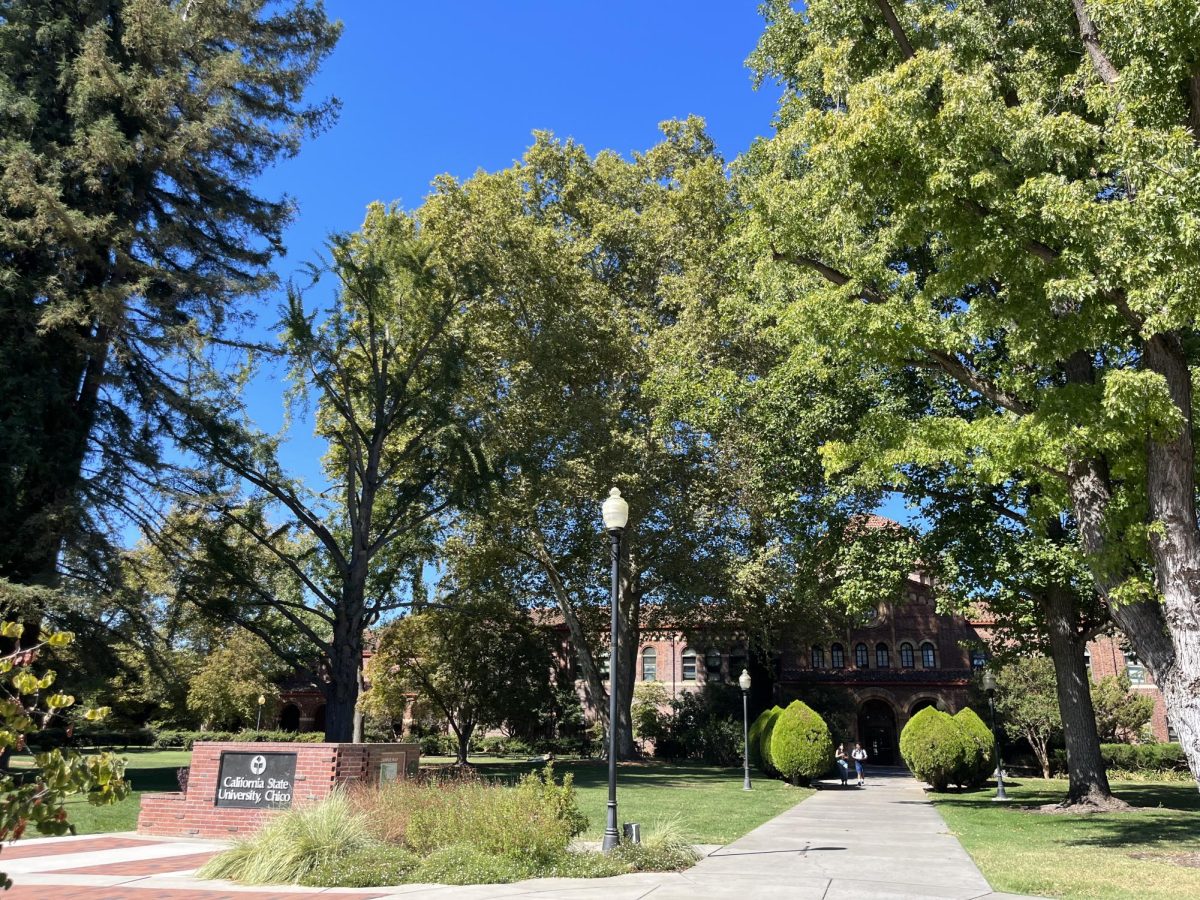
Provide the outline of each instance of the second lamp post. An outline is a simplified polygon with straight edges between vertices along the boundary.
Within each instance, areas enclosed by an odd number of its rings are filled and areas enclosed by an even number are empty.
[[[621,537],[628,521],[628,503],[622,498],[618,488],[613,487],[608,498],[602,503],[602,518],[611,540],[611,625],[609,679],[609,704],[608,795],[606,828],[603,836],[602,849],[607,852],[616,848],[620,840],[617,825],[616,781],[618,700],[619,578],[620,550]]]
[[[744,745],[744,779],[743,790],[748,792],[752,789],[751,785],[748,749],[748,695],[751,685],[751,677],[745,668],[737,680],[742,692],[743,701]]]
[[[991,723],[996,761],[996,769],[995,774],[997,785],[997,792],[993,800],[997,802],[1007,802],[1009,799],[1006,793],[1003,777],[1003,766],[998,729],[997,731],[994,697],[997,687],[997,683],[995,677],[991,671],[985,671],[982,678],[982,685],[989,701]]]

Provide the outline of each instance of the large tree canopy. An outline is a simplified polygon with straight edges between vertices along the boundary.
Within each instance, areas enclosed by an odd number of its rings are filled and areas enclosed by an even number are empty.
[[[270,164],[297,151],[303,138],[324,128],[336,109],[334,101],[305,102],[303,92],[340,33],[318,2],[255,0],[0,0],[0,457],[0,575],[18,582],[54,583],[63,546],[96,550],[118,529],[105,517],[117,510],[117,524],[140,516],[127,488],[153,472],[158,449],[152,420],[163,400],[163,390],[187,382],[178,354],[205,352],[230,319],[246,313],[234,301],[261,291],[274,280],[268,265],[282,250],[282,232],[293,211],[289,200],[259,197],[251,183]]]
[[[1200,583],[1200,534],[1197,530],[1191,388],[1200,264],[1197,218],[1200,30],[1194,3],[1067,3],[814,2],[800,13],[784,2],[767,3],[769,27],[753,60],[764,77],[779,77],[788,88],[774,137],[758,144],[741,163],[741,185],[752,214],[746,238],[757,257],[760,287],[783,311],[799,345],[830,347],[851,370],[864,364],[942,382],[985,415],[925,415],[911,425],[879,416],[850,460],[874,459],[903,479],[902,462],[946,460],[985,483],[1027,485],[1033,514],[1048,520],[1069,509],[1088,553],[1097,590],[1156,676],[1197,778],[1200,773]]]

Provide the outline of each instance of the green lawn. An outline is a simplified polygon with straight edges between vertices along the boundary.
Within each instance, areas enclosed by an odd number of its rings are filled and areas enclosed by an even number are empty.
[[[743,792],[743,769],[650,762],[623,764],[618,769],[618,812],[620,822],[638,822],[647,830],[660,821],[677,820],[684,834],[695,843],[725,844],[810,796],[813,791],[794,787],[777,780],[753,777],[753,791]],[[605,827],[607,795],[607,765],[599,760],[556,761],[556,775],[573,773],[581,807],[591,825],[584,838],[599,839]],[[531,763],[480,758],[471,760],[484,776],[513,779],[540,766]],[[432,757],[422,762],[436,763],[449,761]]]
[[[939,810],[996,891],[1070,898],[1200,898],[1200,822],[1200,797],[1193,783],[1113,782],[1114,793],[1140,809],[1136,812],[1086,815],[1043,814],[1023,808],[1059,801],[1065,793],[1065,781],[1030,778],[1008,789],[1013,802],[1007,805],[990,802],[993,791],[934,795]],[[1179,865],[1162,858],[1165,854],[1191,854],[1190,866]],[[1134,855],[1147,854],[1153,858],[1141,860]]]
[[[132,787],[130,795],[120,803],[109,806],[95,807],[82,800],[70,800],[66,805],[70,822],[75,825],[77,834],[88,834],[135,830],[136,826],[141,792],[178,791],[177,768],[189,765],[191,753],[185,750],[150,750],[129,748],[117,754],[127,760],[126,776]],[[18,755],[13,757],[12,764],[16,768],[33,766],[30,755]]]
[[[620,822],[639,822],[647,830],[666,820],[677,820],[684,834],[696,843],[725,844],[790,807],[813,792],[766,778],[755,778],[752,792],[742,792],[742,769],[698,765],[638,764],[621,764],[618,776],[618,809]],[[131,749],[119,754],[128,760],[126,773],[133,789],[123,802],[109,807],[92,807],[84,801],[71,801],[67,807],[78,834],[135,830],[141,792],[178,791],[176,770],[190,762],[190,751],[176,750],[159,751]],[[586,838],[600,839],[605,825],[607,794],[607,767],[602,761],[570,760],[555,763],[556,774],[573,773],[581,807],[591,823]],[[518,760],[481,757],[470,760],[487,777],[511,781],[541,765]],[[421,762],[432,764],[453,762],[446,758],[430,757]],[[31,765],[28,756],[14,759],[14,766]]]

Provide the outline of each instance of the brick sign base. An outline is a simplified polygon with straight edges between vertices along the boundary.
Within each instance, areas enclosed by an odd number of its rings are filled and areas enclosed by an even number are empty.
[[[151,835],[220,838],[246,834],[257,830],[279,810],[217,806],[216,802],[222,753],[296,754],[295,772],[291,804],[293,808],[324,799],[337,787],[359,783],[374,784],[383,779],[407,777],[416,774],[420,752],[418,744],[386,743],[357,744],[268,742],[260,743],[232,742],[198,742],[194,745],[186,792],[142,794],[137,832]]]

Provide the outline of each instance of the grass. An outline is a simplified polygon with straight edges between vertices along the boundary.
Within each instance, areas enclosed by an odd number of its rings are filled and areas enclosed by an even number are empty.
[[[81,799],[69,800],[66,805],[69,821],[75,826],[77,834],[95,834],[135,830],[140,803],[140,793],[178,791],[177,769],[190,764],[191,752],[186,750],[155,750],[131,748],[117,753],[127,761],[126,777],[131,783],[132,792],[122,801],[110,806],[96,807]],[[34,765],[30,754],[14,754],[11,765],[15,768],[29,768]]]
[[[938,809],[996,891],[1068,898],[1192,898],[1200,896],[1200,868],[1180,866],[1160,857],[1167,854],[1192,854],[1192,866],[1200,865],[1200,797],[1193,782],[1112,782],[1113,792],[1139,810],[1135,812],[1082,815],[1045,814],[1028,810],[1034,806],[1057,802],[1065,795],[1066,781],[1029,778],[1007,788],[1013,802],[1007,805],[991,802],[992,791],[934,794]],[[1133,854],[1146,854],[1161,858],[1138,859]]]
[[[645,830],[671,820],[690,842],[705,844],[726,844],[791,807],[813,793],[808,789],[794,787],[752,772],[753,790],[749,793],[742,791],[743,777],[742,769],[652,762],[621,764],[618,769],[618,811],[620,822],[639,822]],[[607,765],[596,760],[561,760],[554,763],[557,775],[573,774],[579,807],[590,822],[583,839],[599,840],[604,832],[607,800]],[[540,768],[540,763],[484,758],[471,760],[483,777],[516,781],[521,775]],[[433,763],[450,761],[430,758],[422,762]]]

